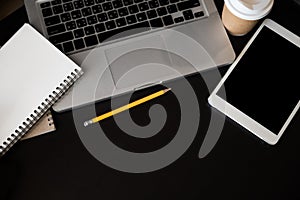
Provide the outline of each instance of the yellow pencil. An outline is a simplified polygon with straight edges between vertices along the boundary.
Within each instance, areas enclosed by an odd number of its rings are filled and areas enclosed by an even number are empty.
[[[150,100],[160,96],[171,90],[171,88],[169,88],[157,92],[143,98],[135,101],[127,105],[126,105],[114,110],[99,116],[92,119],[84,122],[84,125],[85,127],[91,124],[95,123],[112,116],[124,111],[141,104],[146,102]]]

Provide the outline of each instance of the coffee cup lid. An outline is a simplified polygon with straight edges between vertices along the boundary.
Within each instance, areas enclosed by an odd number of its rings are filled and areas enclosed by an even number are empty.
[[[260,19],[264,17],[270,12],[274,2],[274,0],[224,0],[227,8],[228,8],[230,12],[231,12],[238,17],[247,20],[255,20]]]

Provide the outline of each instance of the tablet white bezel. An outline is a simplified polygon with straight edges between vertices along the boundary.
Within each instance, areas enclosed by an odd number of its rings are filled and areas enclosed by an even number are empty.
[[[270,29],[281,36],[286,39],[300,48],[300,38],[283,27],[273,21],[267,18],[261,25],[250,40],[237,58],[228,70],[220,82],[212,93],[208,99],[208,102],[214,107],[241,125],[260,138],[268,143],[273,145],[277,143],[279,139],[296,113],[300,106],[300,99],[281,129],[277,135],[253,119],[248,116],[244,113],[220,97],[216,94],[222,86],[242,57],[255,39],[264,26]]]

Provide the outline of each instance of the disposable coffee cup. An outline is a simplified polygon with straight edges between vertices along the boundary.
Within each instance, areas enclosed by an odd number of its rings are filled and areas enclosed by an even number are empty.
[[[224,6],[222,14],[222,20],[225,27],[229,32],[231,34],[237,36],[241,36],[247,34],[257,23],[260,19],[264,17],[270,12],[274,2],[274,0],[224,0]]]

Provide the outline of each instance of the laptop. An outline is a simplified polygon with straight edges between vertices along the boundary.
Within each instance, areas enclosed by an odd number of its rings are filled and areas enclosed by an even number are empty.
[[[84,74],[69,91],[53,108],[57,113],[89,104],[115,96],[172,80],[181,77],[231,63],[235,60],[235,55],[214,3],[213,0],[25,0],[25,4],[30,23],[58,48],[67,55],[83,69]]]

